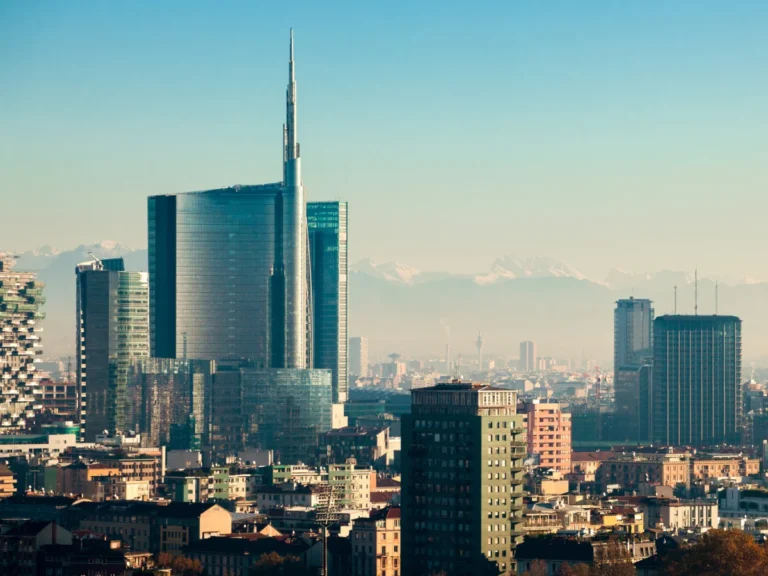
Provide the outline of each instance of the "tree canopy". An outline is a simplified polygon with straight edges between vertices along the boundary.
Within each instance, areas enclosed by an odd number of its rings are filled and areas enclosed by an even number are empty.
[[[750,535],[738,530],[729,531],[717,530],[710,530],[694,545],[674,551],[664,558],[664,573],[670,576],[755,576],[768,574],[768,548],[763,544],[757,544]]]

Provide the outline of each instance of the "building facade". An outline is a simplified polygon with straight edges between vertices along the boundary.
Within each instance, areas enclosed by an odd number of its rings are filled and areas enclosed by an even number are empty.
[[[634,453],[617,455],[602,462],[596,472],[596,480],[603,490],[612,485],[618,485],[627,490],[636,490],[643,484],[674,487],[681,486],[690,487],[690,456],[686,453],[668,453],[646,454]]]
[[[349,352],[350,356],[349,363],[349,374],[360,377],[367,377],[369,373],[368,337],[350,337]]]
[[[516,412],[517,393],[484,385],[454,382],[412,391],[412,413],[403,417],[402,531],[403,545],[402,552],[403,574],[427,574],[441,571],[458,576],[514,571],[514,553],[516,544],[522,540],[523,468],[526,446],[523,417]]]
[[[570,413],[563,412],[559,403],[535,400],[525,405],[525,411],[527,418],[527,448],[529,454],[535,454],[539,456],[539,467],[555,469],[564,475],[571,471],[571,450],[572,430]]]
[[[77,358],[77,378],[81,435],[87,442],[93,442],[98,434],[125,430],[126,423],[124,417],[127,401],[127,389],[130,363],[134,358],[149,357],[149,287],[147,273],[125,271],[122,258],[85,262],[76,267],[76,296],[77,340],[80,349]]]
[[[724,443],[738,443],[743,417],[741,369],[741,320],[734,316],[699,316],[678,315],[658,317],[654,323],[653,384],[652,391],[654,411],[653,426],[653,441],[665,445],[684,445],[703,446]]]
[[[41,308],[45,300],[43,294],[44,283],[38,281],[35,273],[14,271],[15,257],[0,251],[0,392],[0,433],[10,433],[27,428],[42,409],[39,386],[41,378],[35,367],[36,358],[43,353],[38,324],[44,317]]]
[[[211,395],[212,375],[215,370],[215,362],[182,359],[140,358],[132,361],[128,378],[127,397],[124,419],[128,428],[140,433],[144,446],[166,446],[170,449],[189,450],[200,450],[206,440],[206,397]]]
[[[243,429],[247,446],[274,450],[278,461],[285,464],[314,461],[317,456],[320,434],[331,430],[332,397],[331,374],[329,370],[279,369],[243,368],[241,372],[242,390]]]
[[[520,342],[519,365],[520,371],[526,373],[535,371],[538,369],[537,362],[537,348],[535,342],[528,341]]]
[[[645,364],[652,356],[654,311],[651,300],[645,299],[632,298],[617,300],[614,312],[614,372],[625,366],[639,366]]]
[[[373,511],[369,517],[355,519],[349,538],[352,546],[352,553],[353,573],[358,576],[400,576],[404,574],[400,563],[401,549],[401,511],[399,507],[388,507],[380,510]]]
[[[332,370],[333,403],[343,403],[347,400],[348,373],[348,206],[347,202],[307,202],[307,220],[311,269],[312,301],[312,363],[314,368]]]

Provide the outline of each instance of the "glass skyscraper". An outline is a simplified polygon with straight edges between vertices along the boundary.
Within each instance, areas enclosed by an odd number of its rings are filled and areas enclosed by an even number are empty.
[[[260,186],[245,186],[167,196],[150,197],[148,206],[151,331],[152,357],[205,359],[248,358],[262,366],[270,366],[271,334],[270,304],[274,296],[277,216],[280,184]]]
[[[151,350],[153,357],[211,359],[246,359],[259,367],[288,368],[307,368],[310,360],[311,308],[307,229],[297,133],[297,102],[293,55],[293,38],[291,34],[288,87],[286,94],[286,121],[283,138],[283,182],[253,186],[239,186],[199,192],[150,197],[148,201],[148,233],[150,279]]]
[[[308,202],[307,207],[307,216],[311,269],[313,318],[312,325],[312,352],[314,368],[332,370],[333,403],[343,403],[347,400],[348,378],[348,228],[348,206],[346,202],[331,201],[327,202]]]
[[[741,375],[741,320],[734,316],[667,315],[657,318],[654,323],[653,372],[651,397],[654,409],[652,437],[655,442],[670,446],[683,445],[701,446],[738,442],[742,424],[742,409],[743,393]]]
[[[122,258],[83,263],[76,267],[76,308],[79,350],[77,357],[77,370],[79,413],[82,434],[85,441],[91,442],[105,430],[111,432],[127,430],[124,418],[127,396],[127,383],[131,360],[149,356],[149,290],[147,274],[142,272],[125,272]]]

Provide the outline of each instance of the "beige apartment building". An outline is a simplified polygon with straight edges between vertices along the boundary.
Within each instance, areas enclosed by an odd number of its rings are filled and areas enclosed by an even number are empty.
[[[374,511],[369,518],[359,518],[355,520],[350,536],[352,548],[353,568],[353,573],[359,576],[401,576],[400,553],[401,546],[400,535],[400,524],[401,516],[399,507],[389,507],[378,511]]]

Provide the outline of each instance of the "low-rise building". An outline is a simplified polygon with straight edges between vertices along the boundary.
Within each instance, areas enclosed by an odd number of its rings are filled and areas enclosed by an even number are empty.
[[[199,560],[207,576],[248,576],[250,570],[263,554],[275,553],[281,556],[295,556],[301,558],[309,546],[301,540],[281,537],[267,537],[256,534],[237,535],[213,537],[194,542],[183,549],[184,555],[194,560]]]
[[[526,538],[522,543],[517,545],[516,555],[517,565],[517,573],[521,574],[531,570],[532,566],[538,561],[542,562],[548,576],[557,576],[563,564],[573,565],[580,564],[593,565],[600,548],[608,546],[612,539],[627,551],[633,562],[637,563],[656,554],[656,542],[637,536],[630,536],[621,538],[607,537],[588,539],[583,539],[567,536],[548,535],[544,536]]]
[[[401,516],[399,507],[388,507],[383,509],[372,512],[369,518],[359,518],[355,520],[349,537],[352,549],[352,562],[354,574],[358,576],[374,576],[399,575],[401,570],[400,559],[401,542],[400,537],[400,522]]]
[[[0,464],[0,499],[7,498],[14,495],[16,491],[16,480],[13,473],[8,466],[4,464]]]
[[[0,531],[0,574],[19,576],[37,576],[38,572],[37,559],[38,551],[44,546],[55,544],[72,545],[72,534],[54,522],[34,520],[21,521],[15,525],[3,526],[4,530]]]
[[[176,555],[181,553],[183,547],[212,535],[232,533],[232,518],[229,512],[217,504],[166,502],[110,501],[102,503],[81,503],[74,507],[79,514],[78,528],[106,535],[110,538],[123,540],[134,550],[148,551],[153,553],[164,552]]]
[[[356,426],[350,426],[328,431],[323,435],[320,443],[321,461],[330,464],[343,464],[350,458],[354,458],[359,465],[380,469],[388,468],[394,456],[390,451],[389,440],[389,427],[367,428]]]
[[[704,454],[700,453],[691,458],[691,475],[692,479],[703,480],[723,478],[732,478],[756,475],[760,473],[760,459],[747,457],[740,454]]]
[[[743,488],[737,486],[725,488],[718,493],[718,507],[719,515],[722,520],[731,519],[768,519],[768,490],[758,489]]]
[[[258,511],[265,513],[270,509],[278,507],[307,507],[314,508],[320,503],[320,488],[316,485],[307,486],[291,483],[284,483],[277,486],[265,487],[259,488],[252,499]]]
[[[343,508],[349,509],[370,510],[370,503],[371,485],[375,483],[375,473],[372,469],[357,467],[355,459],[350,457],[345,464],[333,464],[328,466],[328,482],[333,486],[341,487],[343,494],[340,504]]]
[[[604,488],[610,485],[619,485],[626,490],[635,490],[642,484],[658,485],[675,487],[681,485],[690,488],[690,462],[688,453],[634,453],[617,455],[610,459],[603,461],[596,475],[596,481]]]
[[[704,500],[684,500],[673,498],[659,498],[649,497],[642,500],[638,505],[643,509],[645,516],[645,529],[662,529],[670,531],[697,528],[717,528],[719,523],[719,510],[717,500],[712,499]]]

